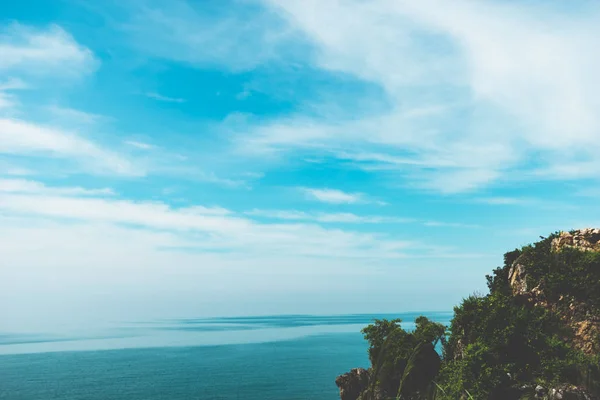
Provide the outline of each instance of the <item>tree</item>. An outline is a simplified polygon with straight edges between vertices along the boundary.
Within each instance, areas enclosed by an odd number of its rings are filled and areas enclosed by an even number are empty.
[[[420,317],[415,320],[416,326],[414,332],[408,332],[401,327],[401,320],[376,320],[362,331],[365,338],[369,343],[369,356],[372,366],[372,374],[370,391],[372,395],[377,390],[385,396],[407,399],[415,398],[431,389],[433,379],[438,373],[441,363],[441,358],[435,349],[439,342],[445,342],[445,327],[441,324],[433,322],[425,317]]]

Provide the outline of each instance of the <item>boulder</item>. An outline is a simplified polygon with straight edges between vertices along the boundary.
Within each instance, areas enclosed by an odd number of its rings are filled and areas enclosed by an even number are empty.
[[[337,377],[335,382],[339,389],[340,393],[340,400],[357,400],[362,393],[368,388],[370,377],[369,371],[362,368],[356,368],[358,369],[353,369],[349,372],[341,375]]]

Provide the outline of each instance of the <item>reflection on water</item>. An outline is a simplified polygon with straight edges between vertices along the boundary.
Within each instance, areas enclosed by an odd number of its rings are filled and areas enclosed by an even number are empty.
[[[397,314],[325,316],[299,315],[184,319],[151,321],[122,324],[94,335],[78,336],[0,334],[0,354],[17,354],[68,351],[101,350],[135,348],[206,346],[232,344],[271,342],[294,339],[302,337],[324,334],[357,332],[376,318],[400,318],[404,321],[403,326],[408,329],[412,329],[414,319],[419,315],[424,314],[437,321],[447,324],[452,316],[450,312],[431,312],[427,313],[405,313]]]

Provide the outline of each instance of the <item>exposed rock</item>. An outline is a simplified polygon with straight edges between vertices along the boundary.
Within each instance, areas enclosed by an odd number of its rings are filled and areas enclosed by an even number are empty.
[[[584,251],[600,251],[600,229],[586,228],[570,232],[561,232],[559,236],[552,241],[552,250],[556,252],[561,250],[566,247],[577,248]]]
[[[353,369],[349,372],[337,377],[335,382],[340,391],[340,396],[341,400],[357,400],[361,394],[369,387],[370,372],[362,368],[356,368],[358,369]]]
[[[580,388],[573,386],[569,386],[561,388],[554,388],[549,391],[547,398],[549,400],[592,400],[596,398],[586,391]]]
[[[565,248],[575,248],[584,251],[600,251],[600,229],[590,228],[585,228],[569,232],[560,232],[559,236],[552,240],[551,248],[553,252],[558,252]],[[513,290],[516,295],[530,294],[539,295],[541,291],[540,287],[529,290],[527,284],[527,271],[522,257],[518,257],[513,263],[509,271],[509,282]],[[535,293],[537,289],[538,293]]]
[[[588,392],[576,386],[566,386],[548,389],[540,385],[536,385],[534,392],[534,398],[542,400],[595,400],[598,399]],[[528,387],[523,387],[522,392],[524,393],[531,389]]]
[[[549,303],[544,295],[544,283],[542,279],[536,287],[529,288],[527,281],[527,269],[523,258],[519,257],[514,261],[509,270],[509,282],[515,295],[521,296],[534,306],[547,308],[554,311],[558,310],[559,303],[568,302],[567,312],[563,306],[562,311],[558,313],[565,322],[574,332],[573,344],[587,354],[600,353],[600,319],[589,317],[587,309],[587,305],[562,296],[556,303]],[[561,232],[558,237],[552,240],[551,248],[553,252],[559,252],[566,248],[574,248],[584,251],[600,251],[600,229],[587,228],[568,232]]]
[[[584,320],[582,321],[574,321],[570,324],[574,329],[575,335],[574,340],[574,344],[586,354],[592,354],[600,352],[600,321],[594,320]]]
[[[572,287],[567,283],[568,290],[560,290],[559,285],[573,273],[573,279],[582,280],[582,276],[598,276],[593,274],[587,275],[578,275],[581,265],[578,260],[583,259],[596,261],[596,255],[588,253],[583,257],[575,257],[572,271],[569,262],[571,256],[570,252],[562,252],[566,249],[575,249],[587,252],[600,252],[600,229],[587,228],[568,232],[562,232],[553,238],[550,244],[550,251],[554,254],[548,254],[548,241],[541,242],[543,255],[539,253],[540,248],[518,249],[505,255],[505,265],[510,267],[508,271],[508,281],[514,295],[514,304],[518,307],[542,307],[559,317],[566,326],[572,329],[573,335],[565,334],[563,339],[587,355],[600,355],[600,313],[597,307],[597,296],[593,302],[587,302],[585,296],[595,289],[596,279],[586,281],[585,292],[578,293],[576,284]],[[590,380],[595,370],[590,368],[586,379],[568,379],[569,382],[581,384],[585,386],[562,385],[554,384],[550,387],[546,386],[543,381],[531,381],[529,375],[514,377],[520,372],[508,374],[508,383],[497,391],[502,396],[492,398],[511,399],[522,398],[546,400],[600,400],[600,392],[594,380]],[[340,391],[340,400],[382,400],[396,397],[382,390],[379,384],[370,386],[370,371],[363,369],[355,369],[338,377],[335,382]],[[451,354],[454,360],[464,359],[469,343],[465,326],[459,326],[457,330],[453,330],[454,340]],[[501,279],[503,294],[505,289],[506,275]],[[506,268],[501,268],[502,273],[506,273]],[[466,395],[462,395],[461,399],[466,399]]]
[[[514,293],[517,294],[524,294],[527,290],[527,277],[525,267],[520,263],[518,258],[510,268],[509,273],[509,281]]]
[[[547,389],[540,385],[537,385],[535,389],[535,394],[537,398],[542,398],[546,395],[547,391]]]

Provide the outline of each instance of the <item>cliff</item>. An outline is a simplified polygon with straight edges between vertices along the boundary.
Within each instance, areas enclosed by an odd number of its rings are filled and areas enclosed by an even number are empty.
[[[445,334],[439,337],[439,326],[425,319],[418,319],[417,330],[412,333],[402,330],[399,321],[377,321],[362,331],[370,346],[369,351],[372,367],[368,370],[354,370],[336,379],[343,400],[375,400],[391,398],[408,400],[439,399],[488,399],[492,400],[531,399],[600,399],[600,229],[587,228],[568,232],[559,232],[532,244],[504,254],[504,266],[496,268],[487,278],[490,292],[486,296],[471,295],[454,309],[454,317]],[[423,348],[439,341],[443,349],[437,361],[429,353],[423,358]]]
[[[599,304],[592,299],[582,296],[574,297],[561,288],[558,297],[546,296],[545,289],[547,276],[529,276],[527,265],[531,263],[529,254],[525,253],[519,256],[510,267],[508,278],[514,295],[524,297],[535,306],[545,308],[558,315],[573,333],[572,341],[574,346],[587,354],[600,354],[600,313],[598,308]],[[583,252],[600,252],[600,229],[587,228],[568,232],[561,232],[551,240],[551,252],[558,264],[561,253],[573,250]],[[567,264],[565,274],[572,273],[571,279],[576,280],[583,277],[576,269]],[[595,286],[595,290],[600,291],[600,280],[588,282]],[[600,268],[600,265],[590,265],[591,268]]]

